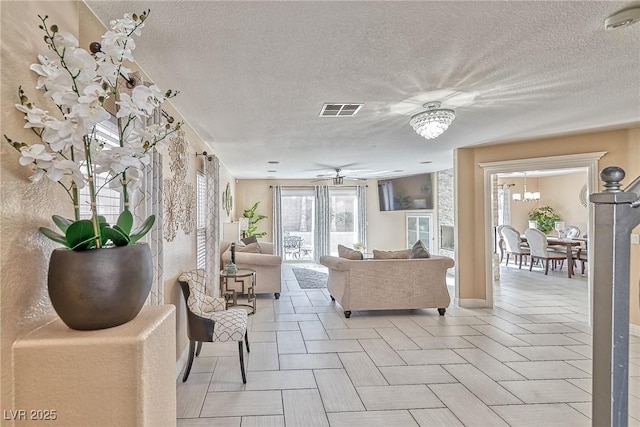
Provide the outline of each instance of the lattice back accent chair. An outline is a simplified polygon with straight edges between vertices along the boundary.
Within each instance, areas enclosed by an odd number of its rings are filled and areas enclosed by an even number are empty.
[[[532,268],[534,260],[543,260],[545,267],[545,275],[548,274],[550,259],[552,262],[552,269],[555,269],[557,260],[563,262],[566,258],[566,254],[561,253],[548,250],[547,239],[546,235],[540,230],[530,228],[525,231],[525,235],[530,247],[531,262],[530,265],[530,272]]]
[[[205,279],[205,269],[197,269],[180,274],[178,280],[186,301],[188,322],[188,336],[190,343],[188,363],[183,376],[183,383],[188,379],[194,356],[199,356],[203,342],[225,342],[238,341],[240,367],[243,383],[246,383],[246,378],[243,354],[243,336],[247,351],[250,352],[247,330],[247,311],[241,308],[226,310],[226,299],[213,297],[206,294]]]
[[[521,269],[522,265],[523,258],[525,258],[529,255],[530,251],[525,245],[524,247],[521,240],[520,233],[516,229],[510,226],[503,226],[501,229],[502,236],[503,236],[507,252],[506,260],[505,265],[508,265],[509,258],[510,254],[514,256],[514,264],[519,260],[519,269]]]

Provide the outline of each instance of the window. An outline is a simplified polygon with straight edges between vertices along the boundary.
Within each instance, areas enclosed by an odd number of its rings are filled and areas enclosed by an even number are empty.
[[[111,189],[107,183],[109,177],[107,173],[103,173],[96,176],[95,188],[97,192],[96,199],[98,214],[104,216],[109,224],[114,225],[123,207],[121,192]],[[112,119],[102,122],[96,125],[96,138],[105,145],[115,147],[119,146],[118,131],[117,125],[113,116]],[[81,218],[91,218],[91,208],[89,198],[89,187],[87,185],[79,191],[80,212]]]
[[[206,268],[206,182],[204,173],[197,171],[196,182],[196,188],[197,216],[196,220],[197,224],[196,237],[196,248],[197,268]]]

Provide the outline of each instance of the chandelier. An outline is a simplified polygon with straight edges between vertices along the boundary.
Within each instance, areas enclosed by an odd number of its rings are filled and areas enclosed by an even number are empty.
[[[512,196],[512,200],[516,202],[521,202],[519,201],[525,202],[536,201],[540,199],[540,192],[531,192],[527,191],[526,177],[526,173],[524,173],[524,196],[520,193],[514,193]]]
[[[427,139],[433,139],[439,136],[448,128],[455,118],[455,114],[453,110],[447,109],[439,109],[441,102],[430,102],[423,105],[426,110],[411,117],[410,124],[418,134]]]

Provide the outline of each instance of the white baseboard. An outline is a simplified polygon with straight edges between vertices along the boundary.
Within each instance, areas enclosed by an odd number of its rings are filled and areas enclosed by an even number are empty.
[[[629,327],[629,331],[630,335],[632,335],[640,337],[640,325],[630,324]]]
[[[187,342],[187,344],[184,348],[179,358],[176,363],[176,379],[178,378],[182,370],[185,366],[187,362],[188,358],[189,345]]]
[[[477,299],[465,299],[455,298],[455,305],[459,307],[466,308],[492,308],[492,306],[487,300]]]

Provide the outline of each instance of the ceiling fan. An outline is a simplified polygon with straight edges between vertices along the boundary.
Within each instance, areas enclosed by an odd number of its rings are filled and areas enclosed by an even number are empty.
[[[340,168],[334,168],[335,174],[333,177],[329,176],[323,177],[323,174],[318,175],[318,179],[311,181],[314,182],[322,181],[332,179],[332,184],[338,186],[344,184],[344,180],[352,180],[356,181],[358,180],[363,181],[367,179],[365,178],[353,177],[341,175],[340,172],[343,170]],[[325,176],[329,174],[324,174]]]

